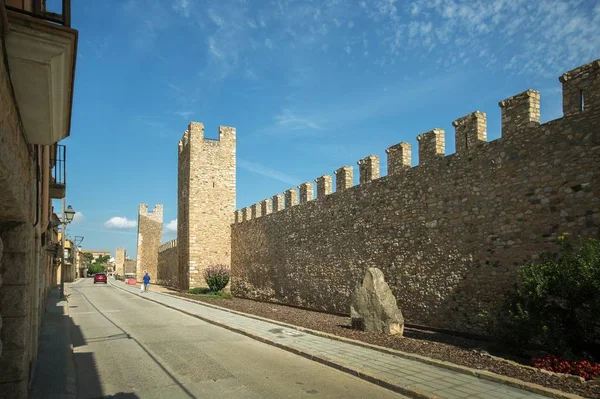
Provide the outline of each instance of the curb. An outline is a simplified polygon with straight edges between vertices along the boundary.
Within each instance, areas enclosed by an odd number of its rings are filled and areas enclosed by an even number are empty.
[[[513,378],[504,376],[485,370],[479,370],[415,354],[395,350],[319,331],[249,314],[194,300],[169,294],[154,292],[155,294],[171,296],[192,303],[243,316],[293,329],[314,335],[352,344],[381,352],[424,363],[468,375],[557,399],[583,399],[580,395],[571,394]],[[280,344],[210,319],[188,312],[129,291],[123,288],[111,283],[115,287],[144,298],[150,301],[235,332],[240,333],[254,339],[288,351],[356,376],[399,393],[418,398],[433,399],[439,397],[434,395],[420,391],[413,387],[398,385],[382,378],[371,375],[365,372],[356,370],[330,361]]]

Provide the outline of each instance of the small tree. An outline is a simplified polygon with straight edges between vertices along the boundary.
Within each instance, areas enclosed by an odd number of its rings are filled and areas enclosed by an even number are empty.
[[[207,267],[204,271],[204,277],[207,284],[211,291],[215,293],[225,288],[229,281],[230,277],[230,272],[228,266],[218,264]]]
[[[489,318],[491,330],[498,338],[516,347],[523,348],[532,342],[540,344],[554,353],[569,356],[587,354],[600,359],[600,241],[591,238],[586,241],[580,238],[575,245],[566,233],[559,238],[559,255],[543,254],[539,262],[522,265],[518,273],[521,281],[517,291],[507,298],[502,308],[492,311]]]

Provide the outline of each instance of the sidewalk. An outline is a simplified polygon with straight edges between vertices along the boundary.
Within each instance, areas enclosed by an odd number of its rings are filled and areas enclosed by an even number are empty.
[[[68,312],[68,300],[59,300],[59,288],[54,288],[50,292],[42,322],[35,373],[29,395],[31,399],[52,398],[68,399],[76,398],[76,384],[75,369],[73,359],[70,329],[71,321]]]
[[[114,286],[152,301],[220,326],[330,366],[406,395],[419,398],[487,398],[492,399],[543,398],[547,397],[536,393],[440,367],[368,348],[343,341],[315,335],[303,331],[231,312],[158,292],[140,293],[139,287],[126,285],[119,281],[110,281]],[[579,397],[547,389],[548,393],[552,392],[554,397]]]

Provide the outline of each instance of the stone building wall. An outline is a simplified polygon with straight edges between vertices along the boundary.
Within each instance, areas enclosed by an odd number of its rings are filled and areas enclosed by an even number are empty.
[[[539,92],[530,90],[500,102],[502,117],[502,138],[487,143],[485,113],[475,112],[454,121],[457,153],[445,157],[444,130],[436,129],[418,136],[419,165],[411,167],[409,143],[401,143],[387,149],[388,176],[379,177],[378,156],[370,156],[360,160],[360,185],[352,187],[352,168],[347,166],[336,171],[336,192],[331,192],[331,175],[317,178],[317,199],[311,200],[312,185],[301,185],[301,205],[296,205],[295,190],[286,192],[285,209],[281,209],[281,195],[236,212],[232,232],[232,293],[237,296],[348,314],[350,293],[369,267],[380,267],[393,291],[408,323],[419,324],[465,331],[482,332],[478,313],[500,301],[514,286],[517,266],[537,258],[541,251],[555,251],[557,237],[565,232],[586,237],[598,237],[600,233],[600,59],[562,75],[564,117],[540,125]]]
[[[153,212],[148,212],[148,206],[145,204],[140,204],[138,210],[138,232],[137,255],[137,268],[136,273],[138,282],[141,280],[146,269],[151,276],[157,276],[158,256],[158,249],[161,243],[162,238],[163,220],[163,205],[155,205]]]
[[[231,254],[231,237],[230,228],[235,207],[235,187],[236,171],[235,166],[236,128],[219,126],[219,140],[205,139],[204,134],[204,124],[192,121],[179,143],[178,174],[178,248],[179,288],[186,289],[190,287],[205,285],[203,270],[208,266],[214,264],[230,264]]]
[[[46,295],[53,280],[45,277],[51,275],[54,264],[43,246],[48,243],[48,225],[50,210],[49,186],[48,182],[50,146],[31,145],[27,142],[11,87],[11,80],[6,68],[3,44],[0,40],[0,393],[7,393],[14,397],[26,397],[31,364],[35,364],[39,331]],[[0,34],[3,34],[1,13],[5,10],[0,4]],[[36,168],[39,172],[36,177]]]
[[[123,276],[124,274],[124,265],[126,257],[126,252],[125,248],[116,248],[115,253],[115,271],[118,276]]]
[[[172,287],[178,287],[179,276],[178,263],[178,255],[177,238],[161,245],[158,250],[158,268],[156,277],[152,276],[152,277],[156,278],[156,284]]]

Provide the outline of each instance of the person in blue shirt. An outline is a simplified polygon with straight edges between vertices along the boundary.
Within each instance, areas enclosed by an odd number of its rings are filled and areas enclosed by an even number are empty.
[[[147,292],[148,290],[149,285],[151,278],[148,273],[147,271],[144,271],[143,281],[144,287],[144,292]]]

